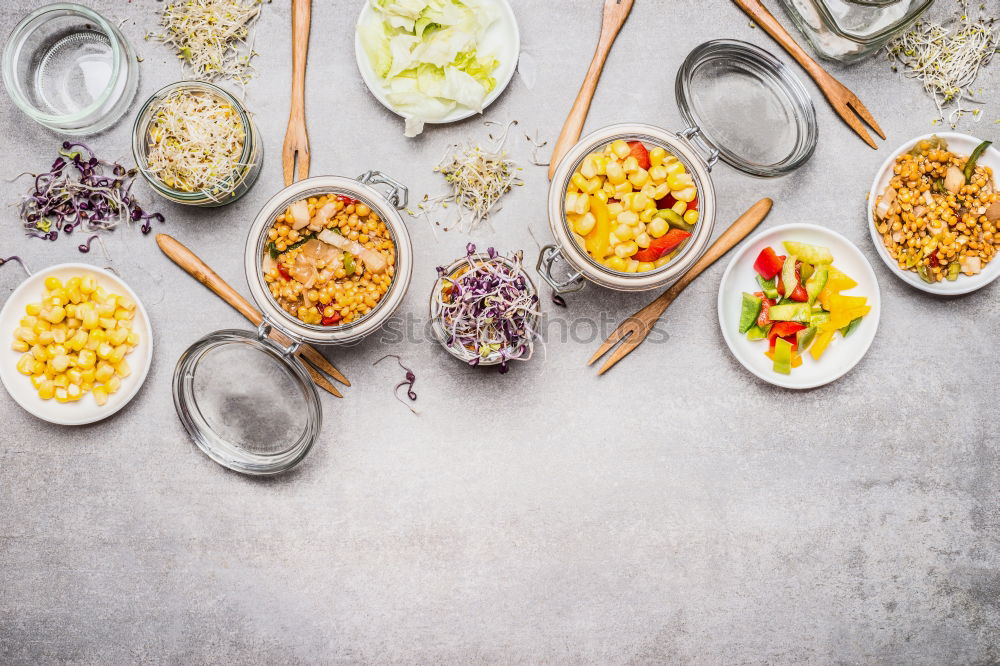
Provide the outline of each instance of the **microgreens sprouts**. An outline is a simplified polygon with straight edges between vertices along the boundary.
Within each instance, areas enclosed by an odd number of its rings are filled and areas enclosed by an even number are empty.
[[[161,213],[146,213],[130,192],[136,172],[116,163],[99,160],[87,145],[65,141],[49,172],[34,175],[33,187],[20,200],[20,214],[27,236],[55,241],[60,232],[68,235],[78,228],[90,232],[111,231],[121,222],[142,222],[141,230],[144,235],[151,231],[150,220],[155,219],[161,222],[165,219]]]
[[[967,0],[959,0],[960,14],[942,24],[924,20],[918,21],[912,28],[889,43],[886,48],[890,58],[896,59],[905,67],[907,76],[918,79],[935,103],[940,119],[945,118],[945,107],[955,107],[947,117],[953,127],[963,115],[970,113],[978,120],[982,117],[979,110],[970,110],[964,103],[982,104],[975,97],[970,87],[976,79],[980,70],[986,65],[1000,46],[1000,35],[995,17],[972,17],[968,10]]]
[[[251,60],[257,54],[253,48],[256,33],[255,24],[260,12],[261,0],[176,0],[164,7],[161,13],[162,32],[147,35],[173,47],[184,64],[194,77],[202,80],[233,79],[243,85],[255,74]]]
[[[444,267],[438,267],[439,279],[433,296],[435,313],[448,337],[446,343],[450,348],[463,350],[470,365],[475,366],[485,359],[498,357],[500,361],[499,370],[501,374],[508,372],[508,362],[514,360],[529,360],[533,351],[533,341],[538,334],[534,327],[540,314],[538,298],[523,272],[521,252],[501,257],[491,246],[485,255],[477,255],[475,245],[469,243],[465,263],[450,275]]]
[[[406,394],[410,401],[417,401],[417,395],[412,388],[416,380],[416,377],[412,370],[403,364],[400,356],[396,354],[387,354],[372,363],[373,366],[388,358],[394,358],[400,367],[405,373],[405,380],[398,383],[394,388],[394,396],[416,415],[417,413],[409,404],[405,403],[399,395],[398,390],[405,386],[406,388]]]

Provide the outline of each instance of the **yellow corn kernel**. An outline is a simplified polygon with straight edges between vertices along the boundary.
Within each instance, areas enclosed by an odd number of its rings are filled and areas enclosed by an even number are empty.
[[[89,349],[84,349],[79,352],[77,360],[77,367],[84,369],[89,368],[93,368],[96,362],[96,355],[94,351]]]
[[[50,306],[65,306],[68,302],[68,296],[66,290],[62,288],[60,288],[50,292],[47,302]]]
[[[56,343],[48,345],[45,349],[46,355],[48,360],[51,360],[55,358],[60,355],[64,355],[66,351],[65,347],[62,345]]]
[[[114,365],[122,361],[128,352],[127,346],[123,344],[119,344],[118,346],[114,347],[111,353],[108,357],[108,362]]]
[[[672,254],[668,255],[665,255],[654,261],[654,267],[658,268],[668,263],[672,259]]]
[[[687,223],[692,225],[697,223],[699,217],[699,213],[696,209],[692,209],[687,211],[683,215],[683,220]]]
[[[30,345],[37,343],[38,334],[33,329],[25,327],[21,327],[14,330],[14,338],[21,340]]]
[[[115,373],[114,367],[109,364],[102,362],[98,367],[95,374],[95,381],[102,383],[106,383]]]
[[[65,344],[66,340],[66,327],[56,327],[51,330],[53,342],[59,345]]]
[[[30,345],[26,342],[22,340],[13,340],[11,347],[14,351],[21,352],[30,352]]]
[[[49,374],[47,371],[47,363],[38,360],[34,360],[33,363],[32,373],[38,375],[44,375],[48,376]]]
[[[649,197],[657,201],[662,199],[668,195],[670,191],[668,186],[664,183],[661,183],[654,188],[651,196]]]
[[[626,268],[626,272],[633,273],[638,271],[639,262],[633,259],[627,260]]]
[[[119,320],[117,327],[128,330],[132,329],[132,320]]]
[[[58,289],[62,287],[62,283],[57,277],[53,276],[47,276],[44,281],[44,285],[46,289],[50,290],[54,290]]]
[[[661,184],[666,179],[667,175],[666,169],[661,165],[654,166],[651,166],[648,172],[649,178],[656,184]]]
[[[656,217],[651,220],[647,226],[647,233],[654,238],[659,238],[666,234],[669,229],[669,224],[662,218]]]
[[[616,270],[616,271],[625,272],[627,262],[623,259],[617,256],[613,256],[605,262],[609,269]]]
[[[99,324],[101,328],[108,329],[114,329],[117,325],[117,321],[112,317],[101,317],[99,320]]]
[[[646,184],[649,180],[648,172],[640,167],[638,167],[635,171],[629,174],[629,180],[635,188],[640,188]]]
[[[625,258],[630,257],[638,251],[638,245],[633,241],[629,241],[618,244],[615,248],[615,255],[621,258]]]
[[[635,172],[640,168],[637,159],[633,156],[629,155],[629,156],[623,159],[622,165],[623,169],[627,174],[631,174]]]
[[[647,208],[652,202],[646,195],[641,192],[636,192],[631,198],[630,204],[629,206],[632,211],[639,212]]]
[[[26,314],[32,316],[38,316],[41,311],[41,303],[29,303],[25,308]]]
[[[65,387],[57,386],[54,390],[54,396],[57,402],[63,403],[68,402],[68,392]]]
[[[637,272],[643,272],[647,271],[654,270],[655,266],[653,262],[639,262],[637,268]]]
[[[626,173],[621,164],[617,162],[609,162],[606,168],[608,181],[613,185],[616,186],[623,184],[626,180]]]
[[[51,380],[45,379],[38,388],[39,397],[43,400],[49,400],[54,396],[55,386]]]
[[[67,376],[64,374],[57,374],[53,376],[52,381],[56,387],[66,388],[69,384]]]
[[[682,201],[678,201],[670,208],[677,214],[682,216],[687,209],[687,202]]]
[[[138,345],[140,340],[139,334],[133,331],[130,331],[126,339],[126,342],[129,346],[134,347]]]
[[[34,358],[29,354],[23,354],[18,361],[16,366],[18,371],[22,374],[27,375],[32,375],[34,364]]]
[[[584,193],[593,194],[601,189],[603,183],[601,178],[595,177],[588,181],[587,186],[583,189]]]
[[[588,235],[594,228],[596,224],[596,219],[593,213],[589,212],[583,215],[577,216],[572,228],[582,236]]]
[[[116,346],[120,345],[126,342],[129,332],[127,329],[121,328],[117,328],[107,334],[107,340],[111,345]]]
[[[619,224],[632,226],[639,222],[639,217],[634,211],[623,211],[617,215],[616,219]]]
[[[70,339],[66,343],[66,347],[71,350],[78,352],[83,349],[87,341],[88,337],[87,333],[83,329],[78,329]]]
[[[95,381],[96,377],[96,370],[92,367],[88,368],[80,371],[81,381],[81,385],[91,384]]]
[[[105,384],[106,387],[109,393],[114,393],[118,391],[121,385],[121,381],[117,376],[112,376]]]
[[[693,201],[697,195],[697,191],[696,187],[692,186],[680,191],[672,191],[672,194],[677,201],[687,203]]]
[[[648,248],[651,243],[651,238],[648,232],[644,232],[637,235],[635,239],[637,246],[641,249]]]
[[[91,391],[93,388],[93,383],[84,382],[82,383],[81,384],[81,388],[84,393]]]
[[[649,160],[652,167],[656,167],[661,165],[666,155],[666,151],[660,147],[655,147],[648,152]]]
[[[571,178],[571,183],[576,186],[580,190],[584,190],[588,185],[589,177],[586,177],[581,173],[578,172],[573,174]]]
[[[82,328],[88,330],[96,328],[100,323],[100,318],[95,309],[93,308],[89,308],[83,313],[82,320]]]
[[[44,362],[48,360],[48,356],[46,351],[46,347],[37,344],[31,347],[31,353],[36,360]]]
[[[96,352],[99,359],[106,360],[111,354],[114,348],[108,343],[104,342],[99,345]]]
[[[32,384],[37,391],[40,388],[43,382],[48,381],[47,377],[43,374],[31,374],[31,380]]]
[[[115,371],[118,376],[123,378],[129,376],[131,373],[131,369],[127,361],[124,359],[114,366]]]
[[[64,354],[56,355],[52,360],[52,366],[55,371],[61,373],[67,370],[70,364],[70,360],[68,356]]]
[[[108,397],[108,393],[107,388],[102,384],[98,384],[93,389],[93,395],[96,402],[98,406],[102,406],[107,403]]]
[[[84,294],[90,294],[97,288],[97,284],[96,279],[92,276],[86,276],[81,279],[80,285],[80,291]]]
[[[79,385],[70,383],[67,388],[67,394],[68,400],[72,401],[79,400],[82,396],[82,391]]]
[[[582,161],[579,172],[585,179],[590,179],[597,175],[596,164],[594,159],[596,155],[590,154]]]
[[[635,233],[632,226],[625,224],[619,224],[614,230],[614,235],[622,242],[631,240],[634,236]]]
[[[685,171],[683,164],[678,161],[668,162],[663,165],[666,170],[668,180],[670,176],[675,175],[683,174]]]
[[[30,329],[34,332],[34,326],[38,321],[38,317],[29,315],[24,317],[20,321],[20,326]]]
[[[94,290],[92,298],[96,301],[100,302],[106,299],[108,294],[106,290],[102,287],[99,284],[95,290]]]
[[[50,331],[52,327],[51,323],[44,319],[39,319],[34,327],[34,331],[40,335],[43,331]]]
[[[81,278],[77,276],[72,277],[65,283],[64,288],[68,290],[76,288],[77,290],[81,283]]]
[[[647,223],[651,221],[654,217],[656,213],[656,208],[648,208],[640,213],[640,222]]]
[[[109,304],[107,303],[98,303],[95,308],[98,315],[102,318],[113,318],[114,313],[116,308],[114,303]]]
[[[624,159],[629,156],[631,151],[627,143],[623,140],[619,140],[613,141],[610,147],[612,152],[620,159]]]
[[[65,308],[60,305],[54,305],[42,312],[42,317],[50,323],[55,324],[62,322],[66,317]]]
[[[79,304],[84,300],[84,296],[80,292],[78,287],[67,289],[67,297],[70,304]]]

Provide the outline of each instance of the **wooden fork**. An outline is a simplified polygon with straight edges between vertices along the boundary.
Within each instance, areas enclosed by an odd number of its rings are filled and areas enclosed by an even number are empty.
[[[769,214],[773,201],[768,198],[763,198],[752,206],[731,225],[708,249],[689,271],[655,300],[625,320],[607,339],[590,359],[586,365],[591,365],[619,343],[621,343],[600,369],[597,375],[602,375],[637,347],[646,337],[664,311],[686,287],[701,273],[747,236]]]
[[[210,267],[189,249],[171,236],[164,234],[158,234],[156,240],[162,251],[180,267],[229,304],[255,325],[259,325],[263,319],[262,315],[241,295],[237,292]],[[295,353],[301,359],[308,360],[303,364],[316,385],[339,398],[343,395],[321,374],[320,370],[347,387],[351,383],[315,348],[307,344],[301,344]],[[272,328],[268,336],[283,346],[291,345],[292,340],[280,332]]]
[[[306,62],[307,57],[311,16],[311,0],[292,0],[292,66],[293,70],[290,112],[282,153],[282,162],[285,186],[291,185],[295,178],[295,168],[297,159],[299,181],[308,177],[310,162],[309,144],[305,121],[304,98]]]
[[[605,0],[603,11],[601,33],[592,61],[573,105],[554,146],[549,165],[548,176],[550,180],[562,155],[579,140],[589,109],[593,97],[607,57],[616,37],[632,8],[634,0]]]
[[[872,148],[877,150],[878,146],[869,135],[858,116],[873,129],[883,139],[887,138],[873,116],[854,93],[826,71],[800,47],[780,23],[763,5],[759,0],[733,0],[738,5],[801,65],[814,80],[836,113]]]

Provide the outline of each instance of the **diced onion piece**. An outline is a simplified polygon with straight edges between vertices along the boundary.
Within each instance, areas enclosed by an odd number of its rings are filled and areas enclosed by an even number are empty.
[[[950,166],[946,173],[944,184],[946,190],[954,194],[958,194],[965,182],[965,175],[957,166]]]
[[[882,219],[887,218],[890,208],[896,199],[896,193],[895,189],[891,187],[887,187],[885,191],[878,199],[876,203],[876,216]]]
[[[960,265],[963,273],[971,276],[981,272],[981,261],[979,257],[962,256],[959,260]]]
[[[307,201],[303,200],[299,200],[292,204],[290,208],[293,220],[292,229],[298,230],[306,226],[310,222],[310,218]]]
[[[360,257],[367,269],[374,273],[381,273],[385,271],[387,266],[387,261],[380,253],[365,247],[354,241],[352,241],[330,230],[325,230],[318,235],[319,240],[332,245],[340,249]]]

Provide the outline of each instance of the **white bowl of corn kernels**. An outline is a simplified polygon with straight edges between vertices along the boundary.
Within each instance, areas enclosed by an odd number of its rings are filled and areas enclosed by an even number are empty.
[[[61,425],[81,425],[99,421],[119,411],[138,393],[148,373],[152,358],[152,332],[148,315],[137,295],[116,275],[97,267],[79,263],[57,265],[33,274],[17,287],[0,310],[0,380],[14,401],[27,411],[42,420]],[[68,315],[78,314],[76,307],[88,303],[88,322]],[[82,330],[89,340],[77,349],[71,339]],[[62,336],[54,332],[64,328]],[[29,358],[39,362],[32,365]],[[92,333],[101,330],[101,336]]]
[[[956,255],[948,255],[938,268],[943,275],[941,280],[927,265],[923,269],[924,277],[918,272],[921,264],[927,263],[921,255],[916,266],[908,269],[900,266],[900,261],[908,263],[907,253],[912,251],[906,247],[905,229],[897,229],[879,215],[878,207],[894,177],[897,159],[936,137],[946,142],[948,152],[967,159],[984,140],[969,135],[953,132],[942,132],[917,137],[908,141],[892,152],[879,169],[872,184],[867,203],[867,223],[872,240],[880,257],[893,274],[917,289],[930,293],[947,296],[966,294],[978,290],[1000,277],[1000,258],[994,255],[989,261],[979,260],[979,273],[968,274],[959,265],[957,273],[948,278],[947,271],[949,264],[965,253],[962,249],[968,241],[988,242],[975,236],[955,225],[948,225],[946,240],[949,249],[957,249]],[[1000,170],[1000,152],[994,144],[982,151],[975,164],[980,167],[987,167],[992,170],[994,192],[1000,185],[997,174]],[[908,202],[913,211],[926,207],[921,193],[917,202]],[[993,244],[1000,250],[1000,229],[994,232]],[[896,210],[883,203],[883,212]],[[921,230],[916,235],[921,243],[925,234]],[[1000,225],[999,219],[990,225]],[[884,240],[886,233],[891,241]],[[878,226],[887,222],[882,229]]]

